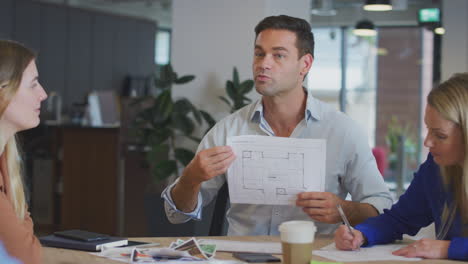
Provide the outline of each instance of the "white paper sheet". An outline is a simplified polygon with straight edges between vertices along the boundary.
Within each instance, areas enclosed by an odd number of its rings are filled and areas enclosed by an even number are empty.
[[[334,243],[329,245],[324,247],[319,250],[314,250],[312,254],[319,256],[324,257],[331,260],[341,262],[349,262],[372,261],[382,261],[386,260],[403,261],[418,261],[422,258],[407,258],[405,257],[392,255],[392,252],[406,245],[398,244],[377,245],[372,247],[366,248],[361,248],[356,251],[343,251],[336,248]]]
[[[281,242],[256,242],[242,241],[224,240],[206,239],[202,239],[203,243],[210,244],[216,244],[216,251],[235,252],[263,253],[274,254],[282,254]]]
[[[325,171],[326,141],[322,139],[304,139],[261,136],[237,136],[227,138],[227,144],[231,146],[237,158],[230,167],[227,174],[229,186],[230,203],[260,204],[283,205],[294,204],[298,193],[306,191],[324,191],[325,185]]]

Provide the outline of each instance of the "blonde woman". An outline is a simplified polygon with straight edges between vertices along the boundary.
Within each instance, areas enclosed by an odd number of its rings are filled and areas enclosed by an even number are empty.
[[[429,148],[430,153],[427,159],[420,167],[407,191],[391,209],[385,211],[382,215],[372,218],[357,226],[353,230],[354,238],[343,225],[335,232],[335,242],[338,249],[349,250],[364,246],[389,243],[402,238],[403,234],[415,235],[420,229],[434,222],[436,229],[436,239],[422,239],[396,251],[392,254],[408,257],[419,257],[426,258],[468,260],[468,159],[466,155],[468,148],[468,73],[460,73],[455,75],[430,92],[427,99],[428,104],[426,108],[424,120],[428,130],[424,145]]]
[[[38,74],[35,62],[35,56],[30,50],[15,42],[0,40],[0,239],[9,254],[26,264],[41,262],[41,246],[33,231],[33,223],[28,211],[23,187],[21,172],[21,159],[16,145],[15,134],[19,131],[36,127],[39,123],[40,104],[47,96],[38,80]]]

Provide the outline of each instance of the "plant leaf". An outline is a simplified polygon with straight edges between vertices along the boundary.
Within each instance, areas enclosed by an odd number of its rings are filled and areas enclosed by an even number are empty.
[[[183,164],[185,166],[187,166],[194,157],[195,155],[195,153],[189,150],[182,148],[176,148],[174,153],[177,160]]]
[[[177,100],[174,104],[174,113],[182,115],[187,115],[191,110],[193,106],[192,105],[186,98],[184,98]]]
[[[202,117],[200,111],[194,107],[192,108],[192,112],[198,124],[201,125],[202,123]]]
[[[173,102],[171,96],[170,90],[167,90],[163,92],[156,98],[155,103],[156,109],[154,109],[158,112],[152,114],[161,114],[162,119],[166,119],[170,117],[173,111]]]
[[[159,88],[163,88],[161,89],[167,88],[170,84],[171,82],[167,80],[163,79],[156,79],[155,77],[154,81],[154,85]]]
[[[170,148],[168,144],[153,144],[152,146],[151,144],[151,149],[147,152],[146,157],[148,164],[153,164],[162,159],[166,159],[168,158],[169,150]]]
[[[173,64],[169,64],[165,65],[166,68],[168,73],[170,74],[175,72],[174,71],[172,65]]]
[[[201,138],[200,138],[193,136],[189,135],[185,135],[186,137],[190,139],[196,143],[200,143],[201,142]]]
[[[226,90],[229,97],[234,101],[236,100],[236,93],[233,82],[229,80],[226,83]]]
[[[242,95],[242,99],[247,102],[250,103],[252,100],[250,98],[243,96]]]
[[[240,109],[246,105],[242,100],[238,100],[235,105],[233,111],[234,109],[233,113],[234,112],[239,109]]]
[[[239,75],[236,67],[234,67],[233,72],[233,82],[234,86],[237,86],[235,87],[239,86],[240,81],[239,80]]]
[[[181,77],[174,80],[175,85],[176,84],[182,84],[187,83],[195,79],[195,76],[193,75],[186,75]]]
[[[209,127],[209,129],[213,127],[216,123],[216,122],[212,116],[207,112],[203,110],[200,110],[200,112],[203,118],[207,123]]]
[[[177,164],[175,160],[162,160],[158,162],[157,162],[153,168],[152,166],[152,172],[155,177],[156,180],[163,180],[169,177],[169,176],[177,171]]]
[[[191,119],[184,115],[174,114],[172,117],[172,124],[173,128],[177,129],[183,132],[183,134],[188,135],[192,134],[195,128],[195,124],[194,123]]]
[[[202,119],[201,115],[199,111],[188,99],[184,98],[177,100],[174,107],[174,113],[178,115],[186,115],[190,112],[192,112],[198,124],[202,124]]]
[[[223,96],[219,96],[218,98],[222,100],[224,102],[230,107],[231,107],[231,104],[227,98]]]
[[[199,125],[200,124],[201,126],[202,121],[202,117],[200,112],[188,99],[184,99],[186,100],[188,105],[189,105],[190,109],[193,114],[195,118]]]
[[[167,127],[159,127],[161,128],[156,128],[151,130],[151,132],[147,141],[148,143],[151,147],[156,146],[163,143],[169,139],[172,134],[172,131]]]
[[[171,82],[174,83],[175,83],[178,78],[178,74],[175,72],[172,73]]]
[[[254,81],[252,80],[246,80],[240,84],[239,93],[242,94],[246,94],[250,92],[253,89],[254,85]]]
[[[162,66],[162,67],[158,78],[154,78],[154,82],[155,86],[164,89],[169,88],[172,82],[172,77],[173,73],[172,66],[169,64]]]

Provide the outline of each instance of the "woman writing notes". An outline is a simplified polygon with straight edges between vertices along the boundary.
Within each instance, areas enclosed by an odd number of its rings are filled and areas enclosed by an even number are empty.
[[[344,250],[351,250],[363,246],[390,243],[398,239],[402,239],[403,234],[415,235],[420,229],[434,222],[436,229],[436,239],[421,239],[392,253],[395,255],[439,259],[447,259],[468,260],[468,159],[466,154],[468,149],[468,73],[460,73],[455,75],[430,92],[427,99],[424,121],[428,129],[428,133],[423,144],[430,149],[430,153],[426,161],[419,167],[408,189],[391,209],[386,211],[381,215],[370,219],[355,227],[352,234],[342,225],[335,233],[336,248]]]
[[[29,50],[16,42],[0,40],[0,239],[9,254],[26,264],[41,262],[41,246],[33,231],[33,223],[27,210],[21,174],[20,158],[16,143],[15,134],[20,131],[35,127],[39,124],[40,104],[47,96],[38,80],[38,74],[35,62],[35,55]]]

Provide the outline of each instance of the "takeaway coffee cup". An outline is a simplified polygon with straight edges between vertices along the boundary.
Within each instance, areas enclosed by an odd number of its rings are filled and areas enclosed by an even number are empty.
[[[288,264],[309,264],[312,257],[312,245],[314,240],[316,229],[314,222],[310,221],[290,221],[282,223],[279,227],[280,237],[282,245],[283,259],[283,263]]]

